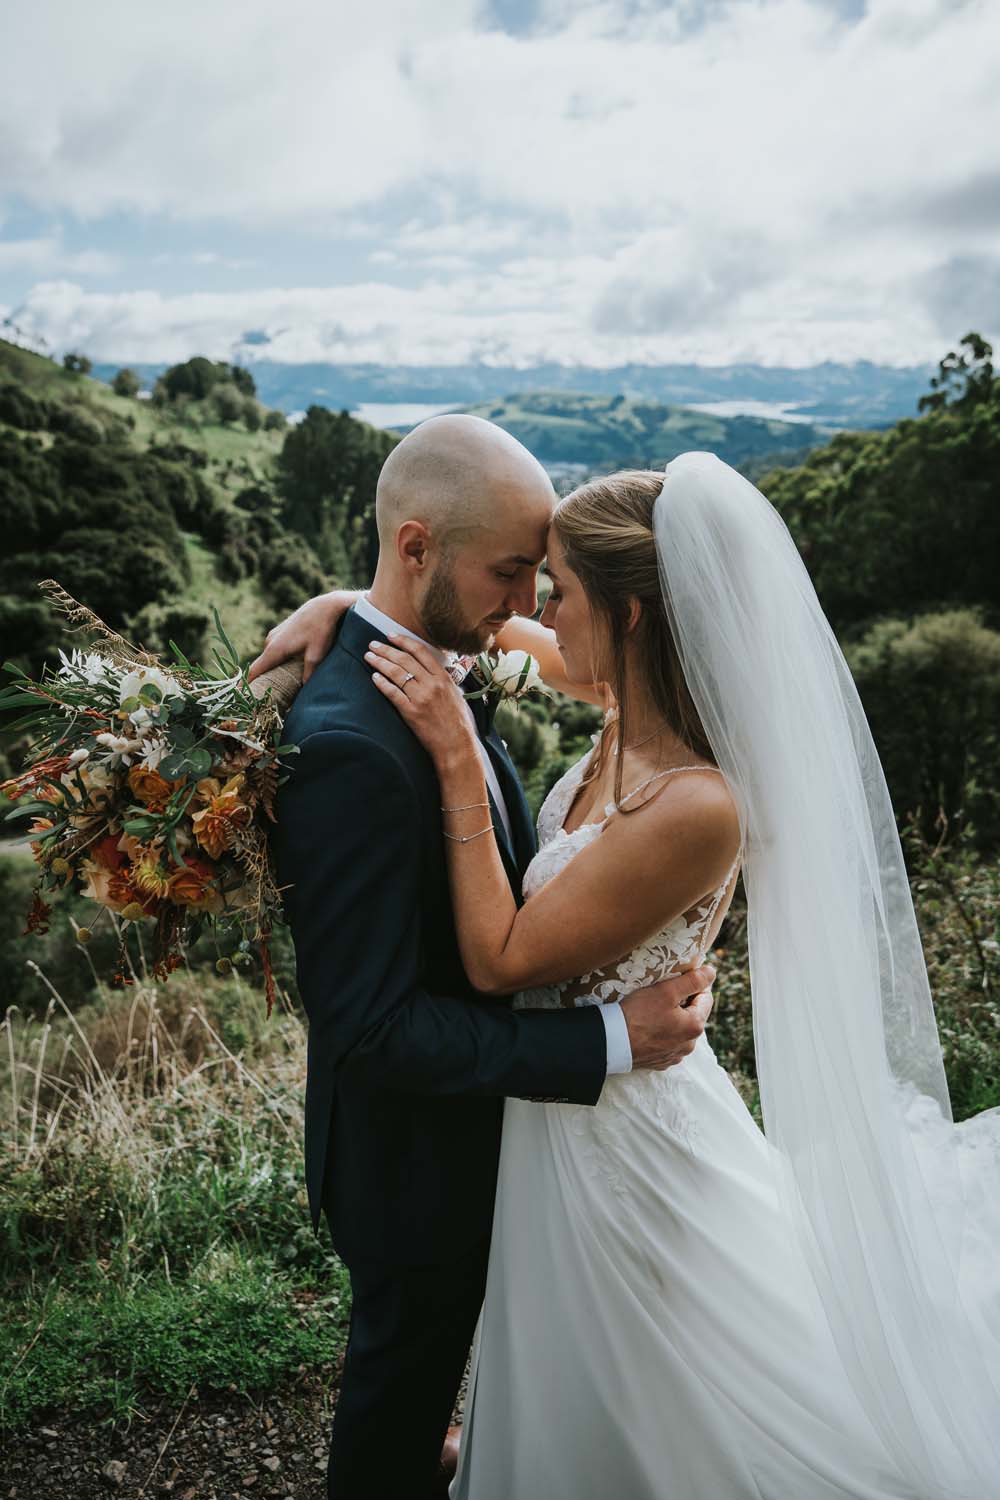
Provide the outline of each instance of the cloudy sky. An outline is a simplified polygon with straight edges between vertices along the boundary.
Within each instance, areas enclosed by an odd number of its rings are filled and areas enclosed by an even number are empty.
[[[76,346],[103,360],[175,360],[199,351],[224,358],[252,345],[278,359],[401,363],[668,362],[807,364],[825,359],[904,364],[935,360],[972,326],[1000,340],[1000,11],[997,0],[368,0],[172,0],[167,6],[124,0],[33,0],[0,19],[0,313],[57,351]]]

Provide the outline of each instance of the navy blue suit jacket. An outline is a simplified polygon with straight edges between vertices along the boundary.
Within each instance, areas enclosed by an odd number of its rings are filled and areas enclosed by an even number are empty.
[[[490,1231],[504,1095],[596,1103],[606,1075],[606,1033],[597,1009],[522,1011],[474,992],[463,969],[455,933],[442,832],[440,789],[432,761],[397,712],[373,685],[363,652],[379,633],[352,610],[343,621],[336,644],[298,694],[287,717],[284,738],[301,746],[278,796],[274,850],[296,951],[298,983],[309,1021],[305,1132],[306,1177],[314,1225],[325,1207],[336,1247],[345,1260],[378,1258],[402,1264],[435,1263],[457,1256]],[[471,705],[502,789],[513,831],[510,842],[494,807],[493,821],[508,877],[519,902],[521,876],[535,849],[534,827],[515,770],[481,703]]]

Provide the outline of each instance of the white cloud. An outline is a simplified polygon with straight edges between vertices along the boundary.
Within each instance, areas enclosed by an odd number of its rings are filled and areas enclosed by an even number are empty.
[[[942,327],[950,315],[985,325],[1000,247],[998,21],[994,0],[870,0],[864,19],[847,26],[830,0],[609,0],[546,0],[529,35],[484,30],[478,0],[438,0],[419,9],[402,0],[371,0],[361,11],[302,0],[288,8],[247,0],[238,13],[185,0],[158,12],[104,0],[100,29],[86,7],[46,0],[11,14],[0,75],[3,188],[48,210],[95,216],[121,210],[378,243],[367,255],[377,281],[282,291],[280,265],[255,292],[163,298],[151,290],[89,295],[63,281],[86,273],[65,263],[41,265],[25,311],[58,344],[83,341],[114,358],[172,358],[198,347],[221,353],[245,326],[284,330],[269,350],[275,357],[432,360],[565,358],[607,364],[630,358],[928,360],[966,329]],[[958,268],[963,293],[949,302],[941,290],[947,267]],[[39,70],[45,73],[46,110],[33,107]]]

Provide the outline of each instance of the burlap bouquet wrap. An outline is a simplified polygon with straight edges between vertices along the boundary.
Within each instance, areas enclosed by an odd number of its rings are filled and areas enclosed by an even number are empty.
[[[256,698],[263,699],[269,687],[272,691],[272,701],[279,714],[284,717],[303,682],[304,658],[297,657],[260,675],[250,685],[250,689]]]

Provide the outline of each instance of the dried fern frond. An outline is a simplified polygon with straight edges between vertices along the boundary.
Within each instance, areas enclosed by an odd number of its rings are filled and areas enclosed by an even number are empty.
[[[90,633],[98,639],[104,652],[118,664],[153,667],[160,663],[157,657],[136,647],[108,627],[94,611],[74,598],[55,580],[48,579],[38,582],[38,588],[52,605],[64,615],[73,631]]]

